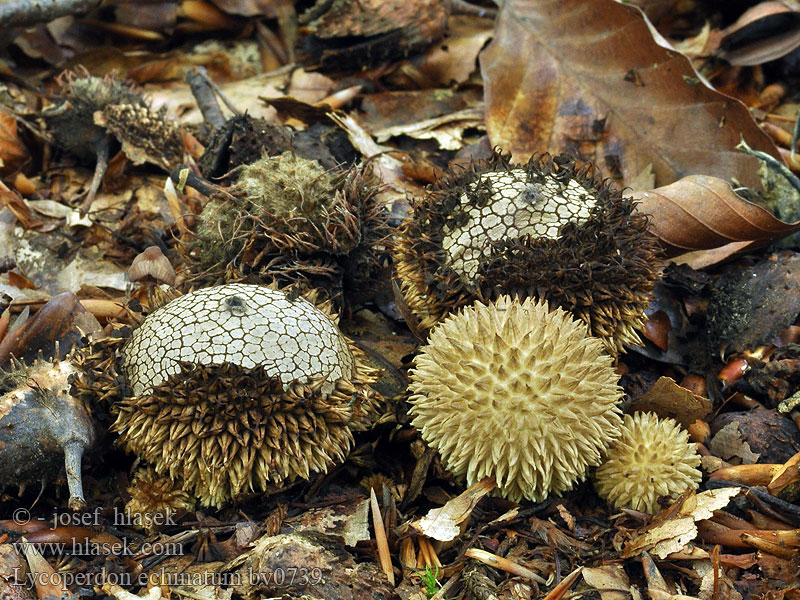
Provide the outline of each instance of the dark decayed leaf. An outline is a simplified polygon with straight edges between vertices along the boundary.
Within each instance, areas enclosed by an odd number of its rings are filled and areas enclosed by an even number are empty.
[[[737,180],[745,185],[759,187],[755,160],[734,150],[742,137],[753,148],[778,157],[777,149],[739,101],[722,94],[703,84],[686,57],[657,43],[639,9],[609,0],[507,0],[501,11],[494,39],[481,56],[487,111],[487,130],[492,143],[512,152],[516,160],[526,160],[530,155],[546,151],[553,153],[569,151],[594,160],[604,172],[625,184],[651,164],[657,185],[665,185],[694,172]]]

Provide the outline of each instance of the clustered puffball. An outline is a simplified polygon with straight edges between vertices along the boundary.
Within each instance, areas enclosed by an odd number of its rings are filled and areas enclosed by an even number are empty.
[[[543,500],[548,494],[571,490],[575,482],[583,479],[589,467],[599,465],[608,445],[617,438],[622,421],[617,404],[621,395],[611,357],[605,352],[601,341],[588,335],[586,325],[562,310],[549,311],[547,303],[527,298],[523,302],[503,295],[488,306],[478,302],[450,316],[433,329],[411,372],[411,416],[423,439],[440,454],[444,465],[458,477],[465,477],[469,485],[487,476],[494,476],[500,493],[511,500]]]
[[[271,490],[299,478],[308,479],[312,473],[325,473],[330,466],[343,462],[353,443],[353,432],[370,426],[380,396],[368,386],[377,379],[360,350],[340,333],[333,317],[302,297],[295,298],[279,290],[249,284],[228,284],[183,295],[150,314],[132,334],[122,350],[122,371],[131,394],[114,404],[117,417],[113,427],[119,433],[122,446],[151,464],[157,472],[180,482],[206,506],[219,506],[242,493],[254,490]]]
[[[660,510],[658,499],[663,496],[671,499],[688,489],[697,489],[702,477],[699,467],[701,459],[696,450],[696,444],[689,442],[688,433],[671,418],[659,419],[656,414],[639,412],[634,415],[625,415],[620,437],[610,449],[606,459],[596,470],[594,486],[599,494],[617,509],[628,508],[653,514]]]
[[[569,311],[588,324],[593,335],[602,339],[610,353],[618,354],[625,344],[641,344],[637,331],[642,329],[651,292],[660,271],[659,242],[647,231],[648,218],[634,211],[634,202],[601,181],[592,165],[579,165],[567,155],[534,157],[526,165],[511,165],[508,157],[495,153],[491,159],[474,163],[464,171],[444,178],[427,196],[415,200],[411,216],[402,227],[395,245],[396,270],[403,297],[424,331],[452,312],[479,299],[491,299],[503,294],[538,297]]]

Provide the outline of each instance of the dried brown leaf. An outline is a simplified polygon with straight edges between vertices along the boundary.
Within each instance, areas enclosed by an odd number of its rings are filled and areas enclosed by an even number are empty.
[[[479,500],[496,487],[495,479],[488,477],[472,485],[463,493],[447,502],[443,507],[430,510],[426,516],[416,522],[411,525],[428,537],[441,541],[447,541],[455,539],[461,532],[459,525],[468,519]]]
[[[672,418],[685,428],[693,424],[697,419],[702,419],[711,412],[712,404],[709,399],[695,394],[689,390],[679,385],[671,378],[662,376],[656,382],[651,389],[632,405],[632,410],[655,412],[660,418]]]
[[[12,115],[0,110],[0,174],[6,174],[11,173],[20,167],[29,157],[27,149],[18,137],[17,124],[16,120]]]
[[[728,179],[733,178],[748,186],[759,187],[755,160],[734,150],[742,136],[751,147],[778,156],[775,145],[757,125],[743,104],[708,87],[684,56],[657,43],[640,10],[612,0],[506,0],[501,11],[494,40],[481,55],[487,110],[487,128],[491,142],[513,153],[515,160],[524,160],[535,152],[574,152],[597,162],[607,175],[623,180],[624,185],[651,162],[657,185],[663,185],[693,173],[703,173]]]
[[[443,86],[448,86],[454,83],[459,84],[465,82],[476,69],[476,61],[480,50],[492,36],[492,20],[471,15],[453,15],[448,21],[448,27],[446,43],[432,47],[416,66],[420,72],[427,76],[431,83]]]
[[[634,195],[640,202],[638,206],[640,211],[651,215],[651,230],[662,242],[670,254],[674,255],[683,251],[719,248],[731,243],[739,243],[735,250],[741,250],[745,242],[764,242],[780,238],[800,230],[800,223],[786,223],[773,216],[769,211],[738,196],[727,182],[719,178],[706,175],[690,175],[668,185]]]
[[[7,207],[9,210],[25,229],[30,229],[42,225],[42,221],[38,219],[33,215],[22,197],[15,191],[11,190],[0,181],[0,207]]]
[[[685,549],[688,543],[692,541],[698,534],[696,522],[700,520],[708,519],[712,516],[714,511],[724,508],[734,496],[740,493],[740,488],[721,488],[696,494],[692,493],[685,498],[677,514],[662,520],[657,519],[649,526],[634,535],[625,545],[623,556],[628,557],[636,556],[644,552],[649,552],[662,559],[671,554]]]
[[[622,565],[618,564],[610,564],[592,568],[584,567],[582,575],[587,584],[599,592],[601,600],[626,600],[629,598],[630,582],[629,578]]]
[[[780,58],[800,46],[800,12],[786,3],[775,1],[766,1],[751,7],[743,13],[735,23],[721,31],[719,56],[736,66],[753,66]]]

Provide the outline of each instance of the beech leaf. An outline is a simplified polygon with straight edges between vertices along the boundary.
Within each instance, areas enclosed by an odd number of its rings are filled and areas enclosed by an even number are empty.
[[[485,89],[487,130],[491,143],[511,152],[516,161],[524,161],[533,154],[569,152],[594,161],[608,175],[625,186],[651,162],[657,185],[665,185],[692,173],[702,173],[736,181],[758,189],[757,161],[734,150],[742,137],[751,148],[779,157],[775,145],[754,121],[744,104],[707,86],[686,57],[656,41],[640,9],[611,0],[505,0],[499,16],[494,39],[480,57]]]
[[[651,231],[660,239],[671,256],[688,251],[718,248],[732,245],[729,253],[716,253],[714,262],[721,260],[734,251],[740,251],[755,242],[764,242],[780,238],[800,230],[800,222],[788,223],[779,220],[767,210],[738,196],[727,182],[715,177],[704,175],[691,175],[668,185],[648,191],[633,194],[640,202],[637,208],[642,212],[651,215]]]

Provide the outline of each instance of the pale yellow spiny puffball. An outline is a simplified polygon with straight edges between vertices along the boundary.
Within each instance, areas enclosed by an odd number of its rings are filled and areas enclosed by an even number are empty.
[[[595,488],[600,496],[607,500],[614,508],[628,508],[653,514],[660,511],[658,499],[662,497],[674,498],[688,488],[697,489],[702,477],[699,467],[701,459],[696,450],[696,444],[690,443],[688,433],[672,419],[660,419],[653,413],[638,412],[633,416],[626,414],[620,437],[608,452],[607,459],[597,469],[595,475]]]
[[[588,335],[586,325],[561,309],[549,311],[547,303],[527,298],[522,302],[503,295],[493,304],[476,303],[452,315],[434,328],[411,373],[411,416],[423,439],[440,453],[444,466],[471,484],[487,476],[495,476],[499,493],[512,500],[542,500],[550,494],[566,491],[585,477],[589,467],[599,465],[609,444],[617,438],[622,421],[617,404],[621,395],[611,357],[604,352],[603,342]]]

